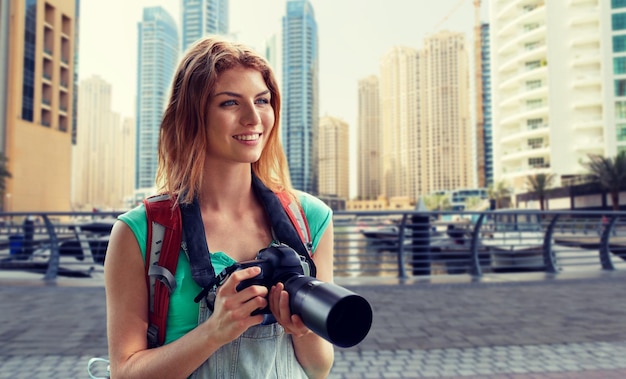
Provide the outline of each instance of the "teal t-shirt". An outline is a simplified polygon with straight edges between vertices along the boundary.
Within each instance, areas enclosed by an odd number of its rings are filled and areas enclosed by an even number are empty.
[[[166,338],[165,343],[169,343],[179,338],[197,326],[199,306],[194,299],[202,289],[193,281],[188,258],[181,249],[175,276],[177,287],[170,296],[170,303],[168,315]],[[299,192],[299,199],[310,229],[312,246],[312,251],[315,252],[321,237],[332,219],[332,211],[325,203],[310,194]],[[133,232],[141,250],[142,256],[145,262],[147,237],[147,220],[144,205],[142,204],[137,207],[119,216],[120,220],[127,224]],[[225,268],[236,262],[224,252],[212,252],[211,261],[216,275]]]

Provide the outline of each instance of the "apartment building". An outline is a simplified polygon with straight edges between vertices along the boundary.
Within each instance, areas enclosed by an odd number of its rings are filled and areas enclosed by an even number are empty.
[[[318,194],[323,197],[334,197],[345,200],[349,198],[349,176],[350,171],[349,152],[349,127],[346,122],[338,118],[330,116],[325,116],[320,118],[318,163],[319,167],[319,175]]]
[[[357,198],[364,200],[376,200],[381,193],[381,140],[380,97],[379,79],[376,75],[372,75],[358,81],[357,137]]]
[[[490,2],[491,28],[490,26],[493,107],[494,177],[496,181],[505,181],[518,192],[523,191],[526,177],[538,173],[554,173],[563,181],[587,173],[584,165],[590,153],[613,157],[619,150],[626,148],[626,68],[626,2],[618,0],[583,0],[561,1],[529,0],[495,0]]]
[[[4,211],[66,211],[70,208],[72,139],[74,120],[74,106],[75,50],[78,0],[1,0],[0,5],[0,72],[0,149],[8,159],[8,169],[12,176],[6,183],[3,201]]]

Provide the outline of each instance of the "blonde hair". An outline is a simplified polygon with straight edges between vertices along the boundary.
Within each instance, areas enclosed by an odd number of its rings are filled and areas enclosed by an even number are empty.
[[[266,60],[251,49],[241,44],[214,37],[209,37],[200,40],[191,46],[178,66],[173,83],[170,98],[161,123],[158,150],[157,186],[160,191],[178,195],[178,203],[190,203],[199,192],[205,170],[203,165],[208,147],[207,124],[209,106],[218,76],[223,72],[235,67],[251,68],[260,72],[271,94],[270,103],[274,112],[275,120],[266,145],[258,161],[252,163],[252,171],[267,186],[274,191],[286,190],[293,196],[286,157],[279,138],[279,129],[281,98],[274,74]]]

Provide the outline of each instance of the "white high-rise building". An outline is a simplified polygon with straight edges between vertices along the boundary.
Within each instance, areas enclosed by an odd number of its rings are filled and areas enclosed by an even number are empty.
[[[381,193],[381,137],[380,96],[379,81],[377,76],[372,75],[358,81],[358,108],[357,133],[358,165],[357,170],[358,174],[357,183],[358,183],[357,194],[358,198],[362,200],[375,200]]]
[[[470,114],[469,56],[464,34],[457,32],[443,31],[424,39],[424,47],[420,52],[419,77],[419,98],[420,120],[419,129],[412,136],[418,143],[417,155],[414,161],[419,163],[419,170],[415,175],[419,180],[415,190],[420,194],[425,195],[434,192],[476,187],[475,156],[473,142],[474,128],[471,123]]]
[[[380,68],[380,76],[381,132],[382,194],[389,197],[407,196],[414,199],[418,198],[419,192],[415,187],[420,162],[417,158],[417,139],[415,135],[420,127],[419,121],[418,88],[418,50],[414,48],[395,46],[381,59]]]
[[[320,118],[319,144],[319,150],[318,154],[319,158],[319,172],[318,193],[322,196],[330,196],[345,199],[349,199],[349,126],[345,121],[331,116],[325,116]]]
[[[132,194],[134,165],[134,139],[123,132],[120,116],[111,110],[111,97],[112,89],[110,84],[98,76],[93,76],[80,82],[78,105],[78,118],[77,122],[80,130],[77,136],[77,144],[73,146],[72,163],[72,186],[71,205],[74,210],[111,209],[121,209],[124,205],[123,200],[125,196]]]
[[[517,191],[523,191],[527,176],[539,173],[554,173],[562,180],[587,172],[582,163],[588,160],[588,153],[614,157],[618,150],[626,148],[626,86],[620,87],[626,72],[625,46],[626,12],[624,2],[603,0],[550,1],[541,0],[490,0],[494,166],[495,181],[505,181]],[[622,50],[616,50],[617,40],[621,40]],[[616,25],[621,15],[622,26]]]

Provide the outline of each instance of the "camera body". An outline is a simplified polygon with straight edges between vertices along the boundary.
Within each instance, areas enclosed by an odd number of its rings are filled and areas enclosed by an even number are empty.
[[[304,324],[315,333],[330,342],[340,347],[351,347],[362,341],[370,330],[373,318],[373,313],[370,304],[361,296],[347,289],[332,283],[320,281],[313,277],[309,276],[309,266],[305,259],[289,246],[282,244],[260,250],[255,260],[240,262],[236,264],[236,270],[257,266],[261,268],[261,273],[253,278],[242,281],[237,287],[238,292],[252,285],[261,285],[269,289],[279,282],[283,283],[289,296],[289,304],[291,313],[300,316]],[[269,305],[262,309],[257,310],[252,314],[270,314]]]
[[[258,267],[262,270],[256,277],[242,281],[237,287],[237,292],[253,285],[258,285],[266,287],[269,291],[272,286],[280,282],[285,283],[292,278],[300,276],[309,276],[310,268],[304,257],[301,257],[295,250],[284,244],[273,245],[258,252],[256,259],[237,263],[237,270],[244,269],[250,267]],[[269,306],[256,311],[252,314],[271,314]]]

